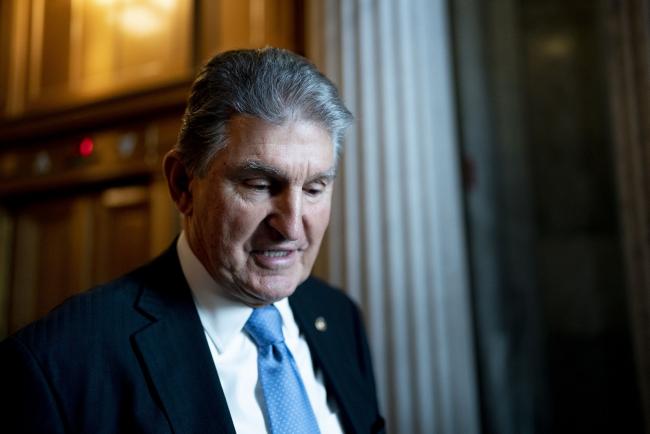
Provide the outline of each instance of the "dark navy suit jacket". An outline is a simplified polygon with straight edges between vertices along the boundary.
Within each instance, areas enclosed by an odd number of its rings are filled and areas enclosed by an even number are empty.
[[[26,327],[0,344],[0,431],[13,433],[31,432],[38,433],[235,433],[231,417],[190,291],[179,264],[174,245],[152,262],[119,279],[69,299],[42,319]],[[323,371],[327,392],[337,401],[344,430],[351,433],[382,432],[384,423],[379,413],[369,351],[358,309],[344,294],[311,277],[297,288],[290,301],[295,318],[310,347],[314,362]],[[325,319],[328,328],[320,332],[314,325],[319,316]]]

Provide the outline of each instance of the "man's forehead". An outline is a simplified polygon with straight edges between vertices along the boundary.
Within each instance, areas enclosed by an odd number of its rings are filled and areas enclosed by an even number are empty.
[[[307,160],[328,158],[334,154],[335,149],[328,130],[318,124],[307,121],[291,121],[280,124],[274,124],[260,119],[247,117],[235,119],[228,132],[228,140],[224,149],[226,153],[239,159],[245,158],[266,157],[270,154],[279,157],[291,157],[296,156]]]

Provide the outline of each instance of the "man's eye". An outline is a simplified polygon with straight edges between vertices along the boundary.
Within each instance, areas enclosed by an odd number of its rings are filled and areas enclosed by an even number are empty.
[[[244,182],[244,185],[248,188],[257,191],[265,191],[269,189],[270,187],[270,183],[266,181],[260,180],[249,180]]]
[[[316,185],[309,185],[304,188],[304,191],[311,196],[316,196],[320,194],[324,191],[325,187],[323,185],[319,184],[314,184]]]

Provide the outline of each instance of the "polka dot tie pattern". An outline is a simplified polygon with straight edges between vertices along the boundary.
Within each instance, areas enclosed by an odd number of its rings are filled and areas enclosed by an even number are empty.
[[[266,415],[269,428],[271,434],[318,434],[319,430],[315,415],[311,406],[304,386],[299,374],[294,358],[285,343],[282,331],[282,319],[279,312],[275,306],[269,305],[254,310],[244,328],[258,348],[258,371],[266,406]]]

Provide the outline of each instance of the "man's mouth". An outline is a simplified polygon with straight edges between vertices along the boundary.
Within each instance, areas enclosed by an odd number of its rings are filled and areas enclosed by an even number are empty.
[[[272,258],[279,257],[284,257],[289,255],[292,251],[288,250],[262,250],[255,253],[259,253],[267,257],[274,257]]]
[[[301,250],[293,249],[259,249],[257,250],[252,250],[251,255],[257,265],[267,269],[280,270],[292,266],[298,259],[298,252]]]

